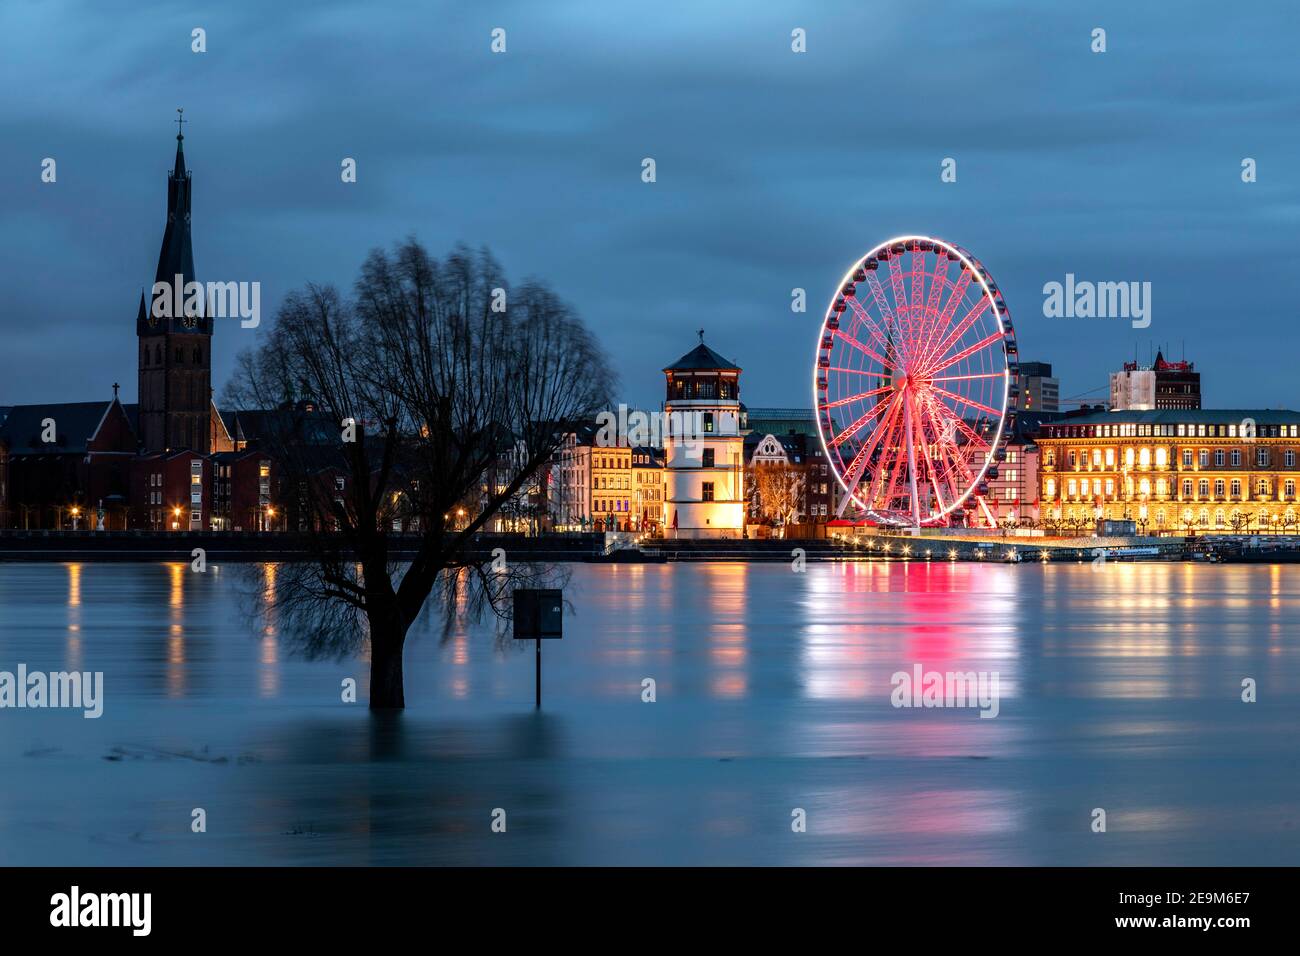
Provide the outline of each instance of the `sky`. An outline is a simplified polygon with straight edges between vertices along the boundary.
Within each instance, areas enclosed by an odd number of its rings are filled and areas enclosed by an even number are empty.
[[[625,2],[229,2],[4,0],[0,15],[0,404],[105,399],[118,381],[125,401],[136,398],[134,323],[140,289],[152,281],[165,219],[165,176],[174,156],[176,107],[185,107],[186,158],[194,177],[193,242],[199,280],[261,282],[264,328],[286,293],[312,280],[349,289],[367,252],[413,235],[439,255],[461,242],[491,248],[513,280],[541,277],[578,310],[609,351],[627,403],[655,407],[664,396],[661,368],[704,340],[743,368],[741,396],[749,406],[808,406],[820,322],[845,268],[879,242],[897,234],[933,234],[971,250],[1003,288],[1024,359],[1052,362],[1063,398],[1104,399],[1108,372],[1161,346],[1201,371],[1205,407],[1300,407],[1296,322],[1300,275],[1294,264],[1300,208],[1300,8],[1290,0],[1244,4],[810,2]],[[1076,280],[1151,282],[1151,323],[1044,315],[1044,284]],[[262,333],[225,321],[213,341],[213,385],[219,394],[238,354]],[[357,183],[340,181],[343,158],[357,160]],[[44,158],[57,160],[57,182],[40,182]],[[806,289],[808,311],[791,311],[792,289]],[[191,52],[193,28],[206,30],[206,53]],[[491,52],[493,29],[505,29],[506,53]],[[1242,159],[1255,160],[1257,182],[1242,182]],[[956,159],[956,182],[940,180],[944,159]],[[806,53],[792,51],[792,30],[806,31]],[[1094,28],[1106,30],[1106,52],[1092,52]],[[641,181],[644,158],[655,159],[656,182]]]

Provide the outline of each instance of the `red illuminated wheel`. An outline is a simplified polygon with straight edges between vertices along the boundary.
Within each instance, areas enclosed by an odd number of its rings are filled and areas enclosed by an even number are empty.
[[[823,321],[814,371],[814,396],[822,444],[843,491],[839,514],[849,510],[878,523],[918,526],[951,523],[960,509],[978,507],[991,524],[986,479],[997,477],[997,463],[1004,459],[1016,389],[1018,358],[1012,326],[1000,290],[981,264],[962,248],[927,236],[904,236],[879,244],[846,273]]]

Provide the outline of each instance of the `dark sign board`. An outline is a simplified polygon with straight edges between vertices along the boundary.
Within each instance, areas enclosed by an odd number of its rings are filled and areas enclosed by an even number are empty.
[[[562,639],[562,591],[558,589],[518,589],[513,592],[513,638],[523,640]]]

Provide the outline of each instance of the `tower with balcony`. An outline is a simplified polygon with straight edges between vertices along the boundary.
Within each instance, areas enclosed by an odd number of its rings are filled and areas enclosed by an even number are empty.
[[[699,345],[663,370],[666,375],[664,501],[664,534],[672,538],[741,538],[744,526],[744,460],[739,391],[740,368],[703,344],[704,332],[699,330]]]

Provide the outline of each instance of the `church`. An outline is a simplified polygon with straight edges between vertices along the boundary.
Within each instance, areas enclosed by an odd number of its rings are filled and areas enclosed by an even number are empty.
[[[271,464],[251,448],[241,416],[222,415],[214,405],[211,378],[211,349],[214,325],[210,310],[202,307],[178,316],[159,317],[141,292],[136,319],[138,379],[137,404],[122,403],[116,383],[111,398],[89,401],[0,407],[0,528],[41,529],[265,530],[277,526],[271,486]],[[167,177],[167,213],[154,283],[196,282],[191,230],[193,174],[186,167],[183,133],[177,133],[175,162]]]

